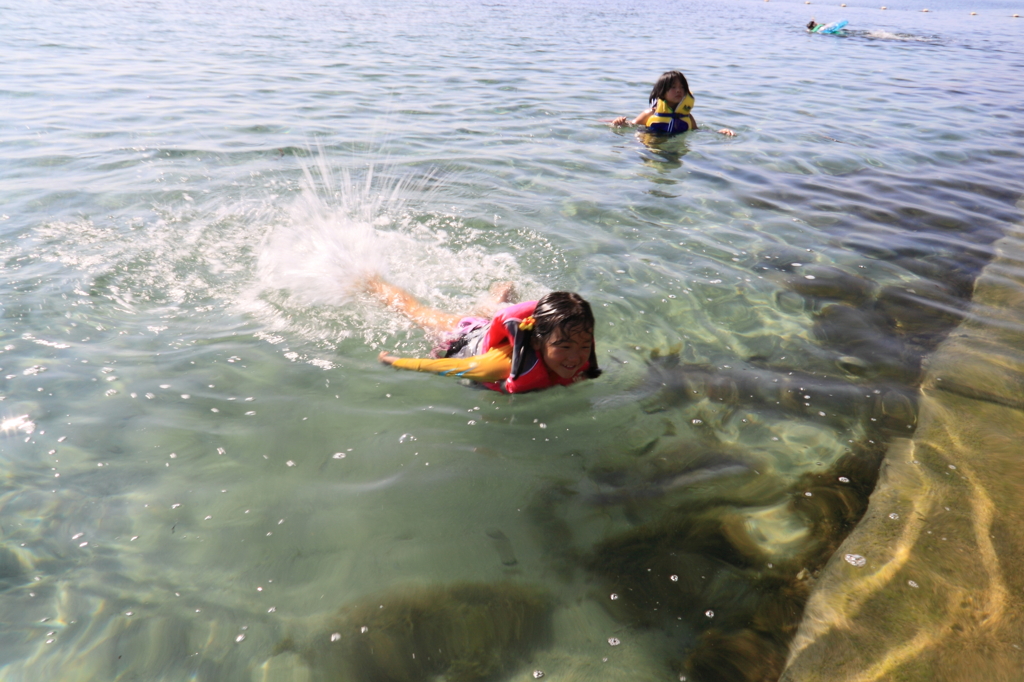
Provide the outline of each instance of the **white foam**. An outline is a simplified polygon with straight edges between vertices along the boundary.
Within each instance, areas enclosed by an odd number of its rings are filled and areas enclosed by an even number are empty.
[[[407,321],[386,310],[362,293],[362,285],[369,276],[379,276],[405,289],[429,305],[454,313],[469,313],[493,282],[515,281],[526,295],[543,289],[526,279],[512,251],[480,244],[483,232],[467,227],[460,217],[430,212],[434,195],[445,188],[444,178],[433,172],[422,177],[401,176],[394,169],[369,163],[354,171],[348,168],[332,173],[322,149],[311,166],[305,167],[301,191],[277,223],[269,229],[259,249],[257,270],[258,297],[269,303],[263,309],[276,321],[271,326],[322,341],[338,340],[357,334],[373,347],[412,329]]]
[[[925,37],[906,34],[900,34],[878,29],[880,30],[870,30],[863,33],[864,37],[879,40],[887,40],[907,42],[932,42],[932,39]]]
[[[312,188],[305,188],[290,211],[286,222],[273,228],[268,232],[260,249],[256,276],[264,288],[285,290],[298,303],[304,305],[315,304],[344,305],[358,292],[358,283],[370,275],[387,275],[386,242],[364,215],[366,208],[357,205],[358,211],[352,211],[346,201],[337,207],[329,207]]]

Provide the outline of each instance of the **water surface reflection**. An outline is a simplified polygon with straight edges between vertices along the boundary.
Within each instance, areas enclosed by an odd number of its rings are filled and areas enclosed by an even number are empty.
[[[852,679],[1012,678],[1016,672],[1018,509],[1019,336],[1016,252],[1002,241],[1020,225],[1019,26],[982,1],[970,21],[955,8],[846,7],[852,25],[876,36],[807,37],[805,5],[721,0],[650,20],[652,8],[603,3],[359,3],[167,5],[121,0],[108,6],[24,4],[6,9],[0,35],[13,67],[4,77],[0,177],[0,413],[0,605],[0,677],[6,680],[146,679],[263,680],[323,678],[398,679],[773,679],[813,679],[823,670]],[[429,351],[423,336],[352,293],[352,274],[378,267],[433,305],[460,310],[496,279],[517,281],[529,297],[549,289],[576,289],[595,304],[605,378],[571,390],[508,398],[378,367],[376,350]],[[702,119],[736,126],[736,139],[703,132],[650,147],[599,122],[644,98],[652,76],[636,61],[667,34],[688,36],[680,67],[702,84]]]

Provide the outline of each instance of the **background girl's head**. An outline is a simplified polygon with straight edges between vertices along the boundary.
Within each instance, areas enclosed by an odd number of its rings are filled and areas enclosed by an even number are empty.
[[[589,303],[575,292],[552,292],[539,299],[533,315],[535,321],[532,339],[533,346],[552,370],[558,372],[560,368],[551,366],[551,358],[559,356],[559,347],[566,348],[577,346],[589,340],[589,350],[587,358],[590,364],[585,376],[595,378],[601,374],[597,361],[594,334],[595,320]]]
[[[687,80],[681,72],[677,71],[667,71],[660,76],[654,85],[651,92],[649,100],[652,104],[659,99],[665,99],[670,89],[678,82],[682,87],[684,96],[690,93]]]

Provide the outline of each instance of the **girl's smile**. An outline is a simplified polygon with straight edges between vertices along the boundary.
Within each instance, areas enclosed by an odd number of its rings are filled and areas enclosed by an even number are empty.
[[[557,332],[551,337],[558,336],[542,343],[535,341],[534,348],[549,370],[565,380],[574,377],[589,359],[593,345],[593,333],[588,331],[578,331],[566,337],[562,336]]]

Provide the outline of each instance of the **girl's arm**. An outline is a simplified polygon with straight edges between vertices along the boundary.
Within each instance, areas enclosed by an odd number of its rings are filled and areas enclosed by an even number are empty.
[[[720,134],[722,134],[730,137],[735,136],[735,132],[728,128],[724,128],[717,131]],[[693,118],[696,129],[699,129],[699,125],[697,125],[695,117]],[[692,119],[692,114],[691,117]]]
[[[650,109],[646,110],[637,116],[632,122],[628,121],[627,117],[623,116],[617,118],[612,121],[612,125],[616,127],[620,127],[628,125],[639,126],[646,125],[647,121],[653,113],[654,109]]]
[[[426,359],[418,358],[399,358],[382,351],[379,356],[380,362],[397,368],[469,379],[479,382],[497,382],[508,378],[511,367],[511,344],[504,344],[481,355],[464,358]]]

